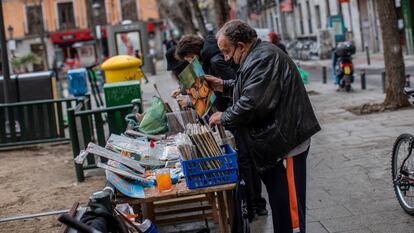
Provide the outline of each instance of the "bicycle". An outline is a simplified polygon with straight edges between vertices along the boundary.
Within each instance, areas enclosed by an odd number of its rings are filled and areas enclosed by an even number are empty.
[[[393,147],[392,154],[391,168],[392,172],[393,185],[396,196],[399,203],[405,212],[409,214],[414,216],[414,155],[412,155],[413,150],[414,146],[414,137],[412,134],[404,133],[399,136],[396,140]],[[410,97],[414,97],[414,88],[404,87],[404,93]]]

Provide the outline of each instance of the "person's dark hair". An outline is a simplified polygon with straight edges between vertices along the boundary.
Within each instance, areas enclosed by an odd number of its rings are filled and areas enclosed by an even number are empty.
[[[196,35],[186,35],[181,38],[176,47],[176,52],[175,54],[177,59],[181,60],[185,60],[183,58],[189,54],[193,54],[200,55],[200,52],[203,47],[204,43],[204,39]]]
[[[165,56],[167,63],[167,71],[173,71],[179,69],[177,72],[181,72],[183,68],[181,67],[183,66],[185,67],[188,62],[184,61],[180,61],[175,58],[176,47],[174,46],[167,50]]]
[[[226,22],[221,29],[217,32],[216,37],[217,38],[221,35],[222,35],[228,38],[230,42],[234,45],[237,45],[238,42],[249,43],[253,41],[257,38],[257,34],[255,30],[242,20],[231,20],[227,22]]]

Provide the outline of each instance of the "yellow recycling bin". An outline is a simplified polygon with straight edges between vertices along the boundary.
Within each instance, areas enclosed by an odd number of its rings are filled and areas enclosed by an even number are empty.
[[[104,62],[101,67],[105,73],[106,83],[110,83],[127,81],[140,80],[145,75],[140,68],[142,64],[141,60],[132,56],[126,55],[118,55],[111,58]]]

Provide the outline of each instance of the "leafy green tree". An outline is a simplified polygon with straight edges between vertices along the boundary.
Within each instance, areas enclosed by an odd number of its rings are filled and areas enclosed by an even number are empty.
[[[31,52],[21,57],[13,57],[11,60],[11,64],[12,68],[15,72],[16,73],[20,73],[29,72],[29,70],[28,66],[31,65],[38,65],[42,63],[42,58],[37,55]]]

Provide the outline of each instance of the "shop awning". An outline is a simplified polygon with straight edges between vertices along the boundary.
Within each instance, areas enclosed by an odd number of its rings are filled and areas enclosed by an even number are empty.
[[[64,31],[57,32],[51,33],[50,34],[49,33],[51,42],[55,44],[64,44],[82,41],[87,41],[94,40],[94,36],[91,30],[89,29],[78,29],[80,30]],[[105,27],[101,27],[102,38],[106,38],[107,36],[106,29]]]

